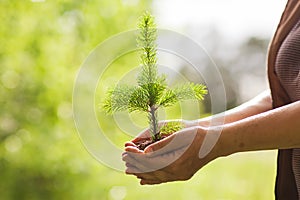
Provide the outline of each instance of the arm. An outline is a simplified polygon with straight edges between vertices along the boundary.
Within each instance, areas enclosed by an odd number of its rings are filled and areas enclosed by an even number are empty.
[[[224,117],[224,123],[226,124],[237,121],[264,112],[272,109],[272,102],[270,92],[269,90],[263,92],[254,98],[247,102],[228,111],[212,116],[197,120],[198,124],[198,125],[208,127],[212,118],[212,117],[220,119]]]
[[[300,148],[300,101],[298,101],[293,103],[247,118],[236,122],[225,125],[219,140],[221,148],[230,148],[228,154],[239,152],[259,150],[279,149]]]
[[[272,109],[272,102],[270,92],[269,90],[263,92],[249,101],[241,105],[223,113],[208,117],[197,120],[190,121],[188,120],[179,119],[175,120],[168,120],[160,121],[159,124],[161,126],[164,124],[169,122],[180,121],[182,122],[185,128],[196,126],[198,126],[209,127],[212,119],[212,116],[216,121],[223,120],[224,117],[224,124],[226,124],[237,121],[241,120],[250,116],[251,116],[262,113],[271,109]],[[150,134],[147,129],[142,132],[135,138],[131,141],[125,143],[125,146],[131,146],[135,144],[133,143],[150,137]]]
[[[232,123],[224,124],[219,140],[209,154],[203,158],[199,159],[199,151],[203,141],[209,129],[213,129],[218,127],[205,128],[201,126],[191,127],[175,133],[169,137],[147,147],[143,153],[133,146],[129,146],[125,148],[126,152],[123,155],[123,159],[126,163],[127,168],[126,173],[135,175],[141,179],[141,184],[155,184],[178,180],[186,180],[190,178],[200,169],[208,163],[216,158],[229,155],[238,152],[261,150],[277,149],[300,148],[300,101],[282,107],[264,112],[260,114],[254,115]],[[162,168],[150,171],[145,171],[153,166],[157,167],[157,164],[167,160],[174,160],[174,157],[178,158],[169,165]],[[193,140],[185,140],[196,130],[197,133]],[[176,137],[178,142],[172,142]]]

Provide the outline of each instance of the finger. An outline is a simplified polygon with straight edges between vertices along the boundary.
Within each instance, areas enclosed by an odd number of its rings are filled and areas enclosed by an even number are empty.
[[[126,168],[125,171],[126,174],[131,175],[135,175],[140,174],[143,172],[141,171],[137,168],[131,165],[131,166]]]
[[[137,154],[135,153],[131,153],[129,152],[123,156],[122,159],[125,162],[125,166],[127,163],[133,167],[131,168],[136,168],[137,170],[130,172],[137,173],[141,173],[149,171],[148,167],[147,158],[146,160],[145,156],[137,156]]]
[[[133,139],[132,142],[132,143],[136,144],[141,143],[149,139],[151,137],[137,137]]]
[[[130,161],[135,160],[129,155],[132,153],[128,152],[124,152],[122,156],[122,160],[125,162],[129,162],[130,164]]]
[[[151,180],[160,180],[160,178],[156,176],[156,173],[154,172],[145,173],[137,168],[131,165],[129,166],[125,169],[125,173],[129,175],[135,175],[137,178]]]
[[[144,150],[145,153],[151,153],[155,151],[159,151],[157,150],[164,148],[167,144],[171,142],[174,137],[173,135],[170,136],[154,143],[146,147]]]
[[[193,127],[189,127],[191,128],[186,128],[174,133],[168,137],[165,138],[148,146],[144,151],[145,153],[152,152],[150,156],[157,156],[163,154],[164,154],[175,151],[179,149],[186,148],[190,146],[195,138],[197,132],[197,128]]]
[[[125,161],[124,159],[128,156],[129,156],[130,152],[125,151],[125,152],[122,153],[122,160]]]
[[[125,166],[128,168],[130,168],[135,167],[129,163],[125,163]]]
[[[163,181],[159,180],[150,180],[142,179],[140,182],[141,185],[151,185],[163,183]]]
[[[122,159],[125,163],[126,166],[126,162],[127,163],[132,166],[138,169],[134,172],[137,173],[146,173],[153,172],[162,168],[168,165],[170,163],[164,163],[169,160],[162,157],[157,157],[154,159],[150,158],[145,154],[141,154],[131,153],[129,152],[123,156]]]
[[[160,177],[159,175],[159,171],[149,172],[144,173],[144,172],[140,170],[131,164],[129,163],[125,163],[126,168],[125,171],[126,172],[130,172],[128,173],[134,174],[139,177],[143,177],[145,179],[150,179],[150,177],[154,177],[158,178]],[[162,174],[161,172],[160,174]],[[162,177],[164,177],[163,175]]]
[[[157,180],[161,180],[159,178],[154,175],[154,173],[136,173],[135,176],[140,179],[149,180],[154,180],[152,181]]]
[[[176,150],[182,148],[182,146],[185,146],[185,143],[181,143],[180,140],[179,136],[175,133],[171,135],[148,146],[144,149],[144,153],[148,154],[150,156],[157,156],[162,154],[166,154],[168,153]]]
[[[175,144],[177,145],[171,145],[167,147],[157,151],[150,153],[145,153],[135,147],[125,147],[126,151],[122,156],[122,160],[138,169],[139,170],[134,172],[153,172],[157,170],[161,169],[169,165],[175,161],[180,158],[187,149],[186,147],[179,148],[181,144],[179,145]]]
[[[125,143],[125,147],[130,146],[136,146],[136,144],[131,141],[129,141]]]
[[[127,146],[126,148],[125,146],[125,151],[127,152],[138,153],[142,153],[144,152],[136,147],[131,146]]]

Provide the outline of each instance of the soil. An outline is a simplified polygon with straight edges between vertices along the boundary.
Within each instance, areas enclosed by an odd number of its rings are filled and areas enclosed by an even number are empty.
[[[156,142],[151,139],[150,139],[136,143],[137,147],[141,150],[143,150],[148,146],[151,144],[155,143]]]
[[[169,136],[170,135],[162,135],[160,139],[156,141],[152,140],[152,138],[149,138],[147,139],[136,143],[137,147],[141,150],[143,150],[148,146],[156,142],[165,138]]]

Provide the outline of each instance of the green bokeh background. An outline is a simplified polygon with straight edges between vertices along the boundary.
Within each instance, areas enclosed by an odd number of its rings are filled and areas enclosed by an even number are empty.
[[[49,0],[45,1],[13,0],[0,0],[0,106],[0,199],[7,200],[36,199],[73,199],[77,200],[98,199],[215,199],[273,199],[273,193],[275,174],[275,151],[244,153],[218,159],[202,169],[189,181],[171,183],[154,186],[140,186],[137,179],[103,165],[97,161],[86,151],[77,134],[72,115],[72,91],[77,72],[90,51],[107,38],[120,32],[135,28],[137,18],[146,10],[151,10],[151,1],[89,0],[85,1],[73,0]],[[122,148],[122,144],[131,137],[116,133],[110,136],[112,141]],[[138,63],[132,55],[132,63]]]

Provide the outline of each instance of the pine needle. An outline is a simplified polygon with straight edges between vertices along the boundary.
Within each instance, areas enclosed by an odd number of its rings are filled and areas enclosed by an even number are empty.
[[[112,114],[119,111],[126,111],[130,112],[137,111],[148,112],[149,128],[153,140],[155,141],[160,139],[162,134],[172,133],[184,128],[178,124],[171,123],[159,130],[158,125],[157,111],[159,107],[166,107],[175,104],[176,102],[190,99],[203,100],[204,96],[207,92],[206,88],[203,84],[188,83],[177,86],[173,89],[168,87],[165,74],[159,75],[157,67],[157,47],[156,43],[157,35],[157,30],[154,18],[148,11],[139,20],[138,26],[139,30],[139,33],[137,37],[137,47],[141,50],[140,57],[140,66],[141,68],[138,74],[137,81],[137,86],[117,85],[115,88],[108,91],[102,107],[107,113]]]

